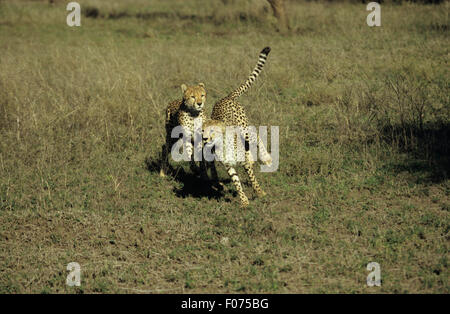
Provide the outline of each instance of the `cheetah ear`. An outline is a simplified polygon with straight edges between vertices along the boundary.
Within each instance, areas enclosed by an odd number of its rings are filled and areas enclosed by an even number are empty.
[[[204,88],[205,88],[205,84],[203,83],[198,83],[198,86],[200,86]]]
[[[187,86],[184,84],[182,84],[181,87],[183,93],[187,90]]]

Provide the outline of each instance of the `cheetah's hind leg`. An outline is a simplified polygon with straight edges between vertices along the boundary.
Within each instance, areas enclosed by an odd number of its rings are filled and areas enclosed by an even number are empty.
[[[240,200],[240,204],[243,208],[248,206],[249,202],[247,197],[244,192],[238,176],[234,168],[228,165],[226,165],[227,171],[232,180],[233,183],[238,193]]]
[[[266,194],[262,189],[259,184],[253,171],[253,165],[247,157],[246,160],[245,164],[244,162],[244,167],[247,173],[251,183],[253,189],[259,197],[262,197],[266,195]]]

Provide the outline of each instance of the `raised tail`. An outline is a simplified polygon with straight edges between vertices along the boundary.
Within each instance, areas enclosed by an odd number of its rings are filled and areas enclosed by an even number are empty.
[[[271,50],[271,48],[269,47],[265,47],[260,53],[258,62],[252,72],[244,83],[238,87],[238,88],[228,95],[228,97],[234,99],[239,97],[250,88],[253,83],[259,75],[263,68],[265,64],[267,57]]]

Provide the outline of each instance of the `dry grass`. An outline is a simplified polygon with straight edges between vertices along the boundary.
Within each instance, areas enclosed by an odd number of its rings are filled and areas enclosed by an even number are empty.
[[[276,34],[268,6],[260,1],[80,1],[83,11],[81,28],[67,27],[65,3],[0,1],[0,247],[0,291],[4,293],[215,292],[279,293],[318,292],[448,293],[449,165],[448,6],[382,5],[382,28],[369,28],[365,23],[367,12],[362,4],[287,3],[293,33],[283,36]],[[280,169],[274,173],[256,173],[268,195],[262,199],[251,199],[250,209],[241,210],[230,183],[225,193],[214,193],[200,180],[191,175],[184,165],[172,164],[178,171],[175,177],[162,180],[158,175],[157,162],[163,140],[163,111],[168,101],[180,97],[180,83],[205,82],[208,90],[208,113],[213,103],[237,86],[249,73],[262,46],[273,47],[265,69],[252,90],[242,100],[254,125],[280,125]],[[65,286],[66,265],[74,260],[82,267],[82,285],[78,289]],[[372,261],[381,263],[382,287],[368,289],[366,265]]]

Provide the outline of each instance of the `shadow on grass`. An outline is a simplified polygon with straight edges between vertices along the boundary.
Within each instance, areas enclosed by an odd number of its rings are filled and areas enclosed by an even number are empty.
[[[179,187],[174,187],[173,192],[179,197],[184,198],[190,196],[196,198],[206,197],[210,199],[222,199],[224,195],[222,187],[216,182],[211,180],[207,181],[204,180],[194,173],[188,172],[181,166],[174,168],[170,163],[168,168],[166,171],[166,175],[182,185]],[[161,165],[161,160],[149,157],[145,161],[148,172],[150,172],[159,174]],[[226,183],[231,180],[222,180]]]
[[[421,128],[411,124],[400,126],[392,126],[384,127],[381,131],[381,138],[387,143],[397,148],[401,152],[407,154],[407,159],[397,163],[395,162],[388,166],[388,170],[398,173],[406,171],[416,176],[416,183],[439,183],[448,179],[450,172],[450,141],[450,124],[437,124],[425,126]]]

